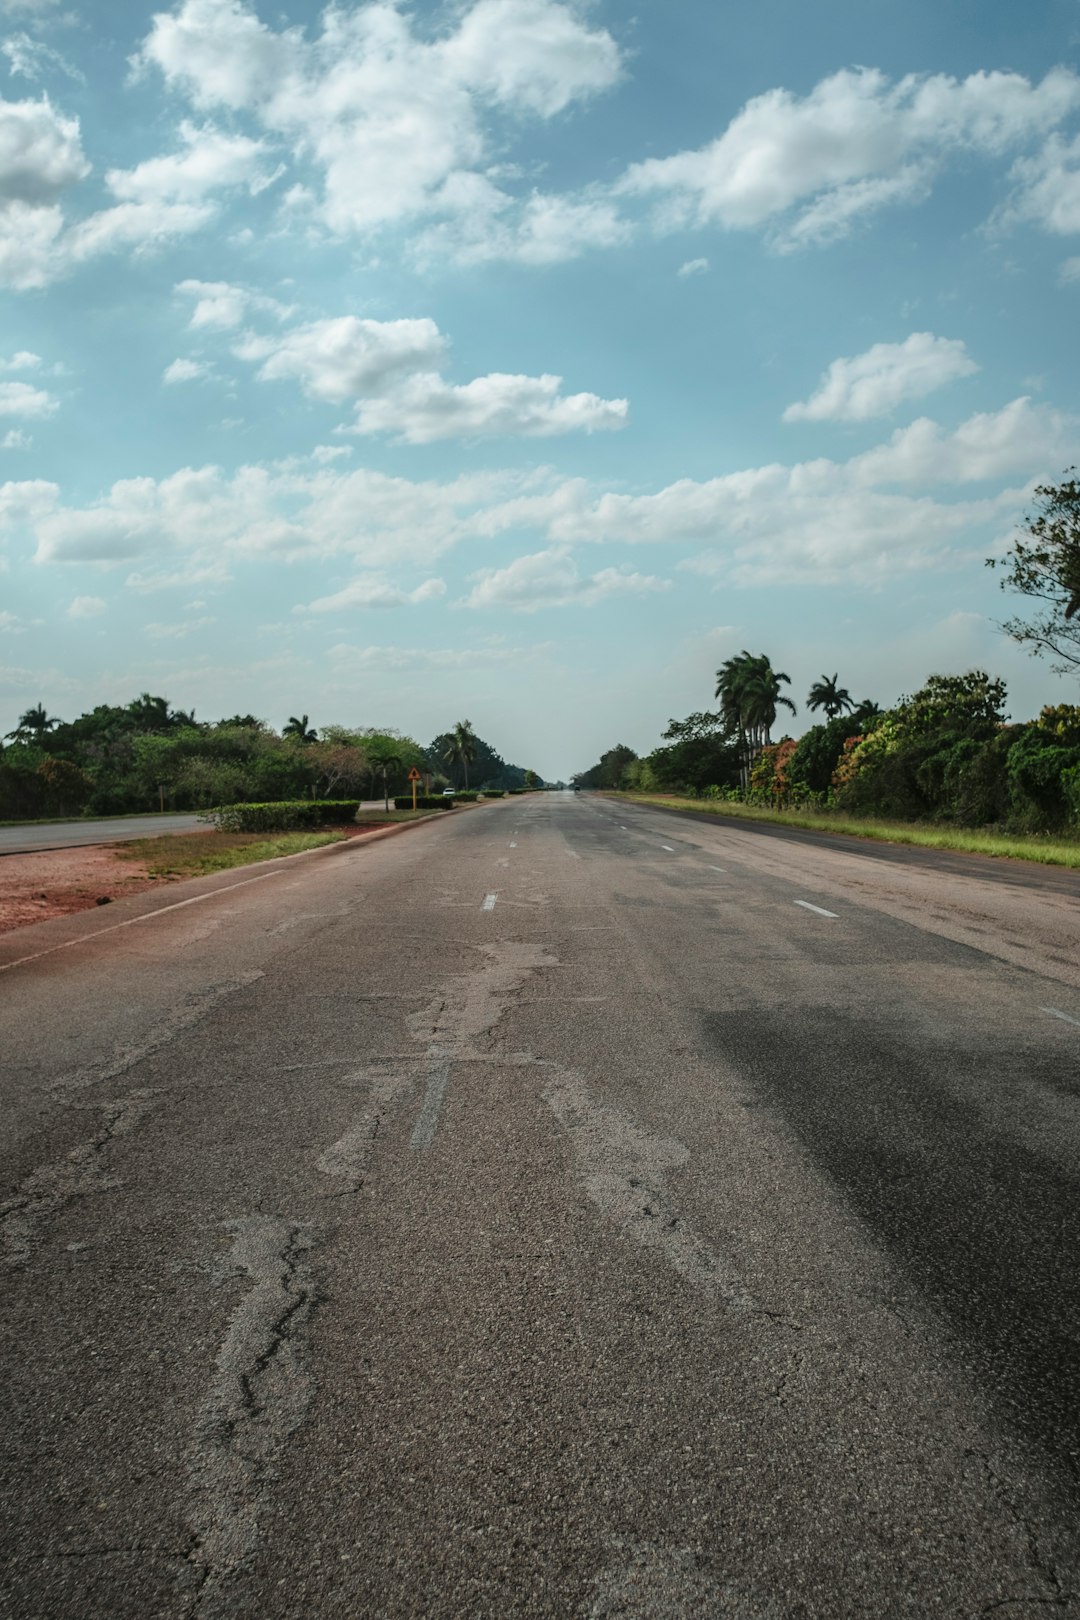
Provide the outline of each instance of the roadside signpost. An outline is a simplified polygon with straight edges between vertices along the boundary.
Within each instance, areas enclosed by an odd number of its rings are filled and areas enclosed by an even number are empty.
[[[408,778],[412,787],[413,810],[416,811],[417,786],[421,779],[421,772],[414,766],[408,771]]]

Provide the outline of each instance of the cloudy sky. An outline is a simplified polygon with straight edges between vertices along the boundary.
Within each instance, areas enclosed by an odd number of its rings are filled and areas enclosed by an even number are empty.
[[[996,0],[756,0],[462,0],[434,3],[185,0],[161,10],[134,0],[0,0],[0,729],[37,700],[62,716],[150,689],[207,719],[248,709],[272,721],[396,725],[425,741],[463,715],[507,757],[554,777],[585,767],[615,741],[649,749],[669,717],[710,705],[717,665],[745,646],[790,674],[801,732],[810,681],[835,671],[854,694],[888,704],[931,672],[985,666],[1008,679],[1014,718],[1078,693],[1006,642],[995,622],[1013,610],[983,560],[1006,545],[1034,489],[1080,459],[1080,2]]]

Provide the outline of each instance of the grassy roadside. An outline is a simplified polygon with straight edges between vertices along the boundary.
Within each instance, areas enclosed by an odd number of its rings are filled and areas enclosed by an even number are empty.
[[[114,853],[122,859],[145,864],[150,875],[159,878],[189,878],[297,853],[344,840],[348,835],[340,829],[326,829],[315,832],[299,832],[270,835],[257,833],[237,834],[211,831],[165,835],[134,840],[113,846]]]
[[[1043,835],[1011,835],[967,829],[923,825],[809,810],[776,810],[766,807],[653,794],[611,793],[603,796],[684,812],[713,815],[719,818],[756,821],[872,840],[927,848],[975,853],[1001,858],[1018,859],[1080,870],[1080,842]]]

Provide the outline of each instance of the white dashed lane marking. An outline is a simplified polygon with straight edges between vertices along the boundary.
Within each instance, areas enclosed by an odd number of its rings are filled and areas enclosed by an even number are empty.
[[[1065,1013],[1057,1009],[1050,1007],[1044,1007],[1039,1010],[1060,1020],[1080,1028],[1080,1019],[1076,1019]]]
[[[484,911],[492,911],[495,906],[497,898],[497,892],[487,894],[483,900],[481,909]]]
[[[838,914],[832,912],[812,904],[808,902],[799,900],[793,903],[823,917],[836,919]]]
[[[665,850],[669,852],[674,852],[674,846],[661,845],[660,847]]]

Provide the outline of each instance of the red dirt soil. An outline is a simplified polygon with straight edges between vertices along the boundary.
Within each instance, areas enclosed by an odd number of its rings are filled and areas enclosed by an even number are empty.
[[[107,903],[183,879],[149,876],[145,864],[119,855],[115,845],[95,845],[0,856],[0,933]],[[379,829],[369,826],[340,828],[350,836],[359,836]]]

